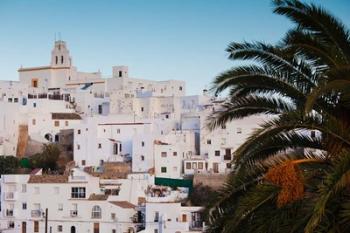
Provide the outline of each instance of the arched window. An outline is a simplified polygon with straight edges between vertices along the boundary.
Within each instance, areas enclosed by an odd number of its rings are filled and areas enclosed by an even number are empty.
[[[93,206],[92,211],[92,218],[101,218],[101,208],[98,206]]]
[[[76,233],[76,229],[75,226],[71,226],[71,231],[69,232],[73,233]]]
[[[64,58],[65,57],[61,56],[61,64],[63,64],[64,60]]]
[[[58,56],[55,57],[56,64],[58,64]]]

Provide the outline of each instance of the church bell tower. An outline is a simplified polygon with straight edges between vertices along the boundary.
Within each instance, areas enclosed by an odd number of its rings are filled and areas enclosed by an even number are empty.
[[[51,66],[54,67],[71,67],[72,65],[72,63],[71,58],[69,54],[69,50],[67,49],[66,42],[61,40],[57,40],[59,41],[55,41],[55,44],[53,49],[51,53]]]

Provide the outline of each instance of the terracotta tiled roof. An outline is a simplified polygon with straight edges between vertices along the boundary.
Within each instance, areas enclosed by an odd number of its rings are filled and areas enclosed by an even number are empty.
[[[108,199],[108,195],[100,194],[91,194],[88,199],[88,200],[99,201],[106,200]]]
[[[29,179],[28,183],[67,183],[68,181],[68,176],[64,175],[31,175]]]
[[[55,120],[80,120],[82,119],[80,115],[76,113],[52,113],[52,119]]]
[[[86,172],[93,176],[98,177],[102,179],[111,179],[126,178],[127,176],[131,171],[131,165],[130,163],[118,162],[106,162],[103,164],[103,168],[101,168],[101,172],[98,172],[94,171],[93,167],[85,167],[84,170]]]
[[[159,140],[154,140],[154,144],[159,145],[171,145],[168,143],[166,143]]]
[[[122,208],[127,209],[127,208],[132,209],[136,207],[136,206],[129,202],[125,201],[110,201],[111,204],[118,206]]]

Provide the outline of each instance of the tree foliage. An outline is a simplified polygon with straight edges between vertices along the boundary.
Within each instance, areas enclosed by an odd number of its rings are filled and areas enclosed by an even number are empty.
[[[276,45],[259,42],[232,42],[227,49],[229,59],[246,61],[245,65],[238,66],[224,72],[214,79],[212,91],[217,94],[227,91],[228,95],[227,100],[221,105],[221,109],[213,114],[208,121],[208,127],[213,129],[235,119],[243,118],[258,114],[271,116],[235,151],[233,162],[235,168],[210,209],[210,218],[207,232],[270,232],[323,232],[348,232],[350,228],[350,168],[349,164],[350,154],[350,72],[350,34],[348,29],[336,18],[323,8],[312,4],[308,4],[295,0],[274,0],[274,13],[288,17],[295,25]]]

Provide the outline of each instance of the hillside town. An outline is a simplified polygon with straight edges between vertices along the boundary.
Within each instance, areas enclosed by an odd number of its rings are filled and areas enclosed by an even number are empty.
[[[54,144],[60,148],[60,161],[64,167],[63,171],[57,172],[38,168],[1,176],[1,194],[0,231],[30,233],[58,232],[71,233],[81,232],[102,233],[125,233],[140,232],[163,233],[177,233],[202,232],[205,227],[202,206],[194,206],[187,198],[195,186],[200,184],[218,189],[223,182],[225,177],[232,169],[232,153],[264,119],[260,116],[254,116],[240,120],[235,120],[220,128],[212,131],[207,127],[207,119],[213,111],[218,111],[223,100],[214,96],[206,89],[197,95],[186,96],[186,82],[177,80],[156,81],[131,77],[128,66],[112,66],[112,76],[105,76],[98,71],[91,73],[79,71],[74,65],[66,42],[58,39],[54,44],[49,65],[36,67],[22,67],[18,69],[19,81],[0,81],[0,156],[14,156],[23,160],[41,152],[43,145]]]

